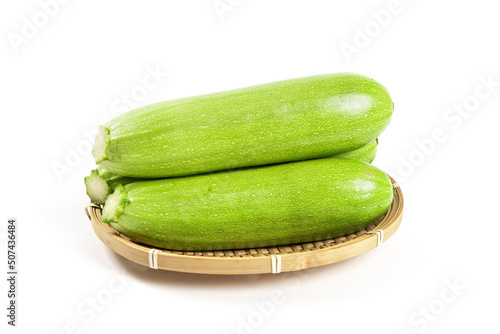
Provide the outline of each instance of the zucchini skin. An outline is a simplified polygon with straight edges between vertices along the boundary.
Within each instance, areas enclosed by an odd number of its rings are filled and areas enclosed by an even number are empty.
[[[121,176],[110,172],[99,166],[97,169],[91,171],[91,175],[84,178],[86,188],[86,192],[92,203],[99,205],[104,204],[107,196],[113,193],[118,184],[126,185],[127,184],[144,180],[144,179]],[[336,156],[337,157],[342,157],[371,163],[374,159],[376,155],[378,142],[375,140],[359,149]]]
[[[220,250],[262,247],[315,241],[338,237],[358,231],[375,221],[388,210],[393,198],[393,188],[389,177],[381,170],[367,163],[345,158],[323,158],[275,165],[178,178],[140,181],[123,186],[118,185],[114,193],[108,197],[104,206],[102,220],[133,240],[156,247],[184,251]]]
[[[93,153],[97,163],[111,172],[124,176],[146,178],[174,177],[199,174],[236,168],[257,166],[325,157],[341,154],[363,147],[376,138],[389,124],[393,110],[393,103],[387,90],[373,79],[353,73],[337,73],[294,79],[205,95],[166,101],[146,106],[121,115],[101,126]]]
[[[356,150],[334,156],[334,157],[341,158],[346,158],[353,159],[369,163],[372,163],[376,156],[378,145],[378,139],[374,140],[368,144]]]

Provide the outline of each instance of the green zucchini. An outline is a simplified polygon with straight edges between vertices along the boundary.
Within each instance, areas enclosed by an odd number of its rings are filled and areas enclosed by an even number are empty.
[[[353,159],[366,162],[368,163],[372,163],[376,155],[377,151],[378,143],[378,139],[373,140],[373,141],[359,149],[355,150],[342,154],[337,155],[334,157],[341,158],[346,158]]]
[[[113,193],[117,185],[120,184],[124,185],[133,182],[141,180],[137,178],[126,177],[114,174],[108,171],[101,167],[99,167],[96,169],[91,171],[90,176],[84,177],[84,181],[86,188],[86,192],[90,199],[92,203],[97,204],[104,204],[106,198],[109,194]]]
[[[387,90],[373,79],[352,73],[340,73],[314,76],[271,83],[223,92],[156,103],[122,114],[99,128],[93,153],[97,164],[116,174],[130,177],[151,178],[184,176],[244,167],[257,166],[332,156],[355,150],[366,145],[377,137],[389,124],[393,109],[393,103]]]
[[[123,234],[138,242],[160,248],[187,251],[215,250],[249,248],[315,241],[337,237],[358,231],[375,221],[388,210],[393,198],[393,188],[389,177],[379,169],[367,163],[345,158],[324,158],[194,176],[141,181],[117,186],[114,193],[107,198],[101,219]]]
[[[90,176],[85,177],[85,181],[86,191],[93,204],[104,204],[106,197],[114,192],[115,188],[119,184],[125,185],[129,183],[144,180],[143,179],[121,176],[110,172],[101,167],[91,171]],[[377,150],[378,140],[374,140],[367,145],[359,149],[336,156],[347,158],[354,159],[370,163],[374,160]]]

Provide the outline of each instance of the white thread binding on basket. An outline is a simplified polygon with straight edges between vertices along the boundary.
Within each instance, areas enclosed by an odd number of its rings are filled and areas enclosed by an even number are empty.
[[[281,272],[281,256],[279,255],[271,255],[271,262],[272,272],[273,274],[277,274]]]
[[[372,230],[367,232],[366,234],[377,234],[377,247],[378,247],[383,243],[384,237],[384,231],[379,229],[375,229],[377,230]]]
[[[158,254],[160,251],[156,249],[151,249],[148,251],[149,267],[153,269],[158,269]]]
[[[401,186],[396,182],[394,183],[393,184],[393,188],[396,188]]]

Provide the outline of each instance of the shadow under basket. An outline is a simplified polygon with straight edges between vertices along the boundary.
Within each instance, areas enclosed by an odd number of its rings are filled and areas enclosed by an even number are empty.
[[[391,177],[394,188],[393,202],[387,212],[375,222],[358,232],[337,238],[307,243],[250,249],[211,251],[178,251],[153,248],[147,245],[137,243],[118,232],[109,225],[101,221],[101,207],[91,204],[86,207],[86,212],[95,233],[102,242],[118,254],[136,263],[152,268],[191,273],[233,275],[290,272],[329,264],[345,260],[366,252],[379,246],[393,235],[401,224],[404,203],[402,191],[396,181]]]

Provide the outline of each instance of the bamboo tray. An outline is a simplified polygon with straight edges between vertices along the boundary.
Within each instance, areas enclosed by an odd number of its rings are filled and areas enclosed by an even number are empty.
[[[380,219],[366,228],[355,233],[341,237],[315,242],[262,248],[216,251],[203,251],[185,252],[154,248],[138,243],[119,233],[115,229],[101,221],[101,207],[91,204],[86,207],[86,212],[91,222],[94,232],[103,243],[120,255],[132,261],[150,268],[192,273],[233,275],[244,274],[276,273],[294,271],[325,265],[349,259],[379,246],[396,232],[401,223],[404,203],[402,191],[397,183],[391,177],[394,187],[394,197],[392,205]]]

